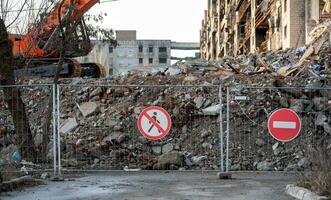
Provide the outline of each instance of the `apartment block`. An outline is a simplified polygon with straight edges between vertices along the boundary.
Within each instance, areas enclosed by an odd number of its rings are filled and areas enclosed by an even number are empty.
[[[210,60],[224,57],[225,56],[234,56],[243,54],[299,47],[303,46],[309,42],[309,32],[318,24],[326,20],[331,20],[331,0],[208,0],[208,10],[206,10],[200,33],[200,50],[202,59]]]

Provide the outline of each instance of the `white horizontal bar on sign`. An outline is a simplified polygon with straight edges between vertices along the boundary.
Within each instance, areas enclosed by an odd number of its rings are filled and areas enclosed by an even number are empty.
[[[251,99],[247,96],[235,96],[235,100],[238,101],[246,101]]]
[[[274,121],[273,124],[273,128],[288,129],[295,129],[296,127],[296,122],[280,121]]]

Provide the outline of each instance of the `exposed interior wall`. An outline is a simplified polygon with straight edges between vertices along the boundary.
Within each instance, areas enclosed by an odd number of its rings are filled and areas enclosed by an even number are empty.
[[[302,0],[288,0],[290,13],[289,11],[289,24],[290,22],[289,31],[289,47],[294,48],[300,47],[305,45],[305,2]]]
[[[201,56],[206,59],[217,59],[224,56],[228,56],[251,53],[262,51],[283,49],[299,47],[304,45],[307,31],[305,27],[306,22],[305,18],[307,11],[307,1],[314,1],[313,6],[308,12],[315,18],[320,12],[320,7],[314,9],[314,4],[319,5],[319,0],[208,0],[209,9],[202,24],[201,35],[201,48],[206,48],[205,52]]]

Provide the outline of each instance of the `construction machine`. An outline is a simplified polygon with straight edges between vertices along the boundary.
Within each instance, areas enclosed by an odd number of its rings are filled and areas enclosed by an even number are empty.
[[[15,64],[15,68],[16,77],[26,73],[30,76],[49,77],[54,76],[56,72],[56,67],[60,57],[61,47],[61,36],[60,23],[59,19],[61,19],[61,24],[71,24],[74,30],[71,30],[69,34],[66,34],[66,42],[64,54],[64,62],[60,73],[61,77],[83,77],[87,76],[96,78],[106,76],[106,70],[102,65],[95,63],[80,63],[72,58],[86,56],[92,49],[92,45],[90,41],[86,25],[83,19],[83,15],[91,8],[99,2],[99,0],[65,0],[59,2],[37,23],[29,28],[25,35],[9,35],[9,39],[13,45],[13,54],[16,62]]]

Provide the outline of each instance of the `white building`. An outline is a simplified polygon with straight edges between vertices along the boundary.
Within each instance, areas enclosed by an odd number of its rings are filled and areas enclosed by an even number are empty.
[[[115,75],[127,73],[129,71],[145,71],[150,72],[157,71],[161,69],[171,65],[171,40],[136,40],[136,31],[116,31],[117,44],[116,48],[109,43],[99,41],[95,41],[94,47],[92,51],[88,55],[84,57],[78,58],[79,61],[84,63],[91,62],[99,63],[103,65],[106,69],[109,75]]]

